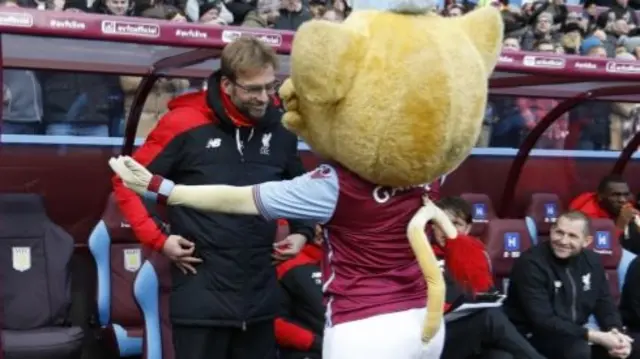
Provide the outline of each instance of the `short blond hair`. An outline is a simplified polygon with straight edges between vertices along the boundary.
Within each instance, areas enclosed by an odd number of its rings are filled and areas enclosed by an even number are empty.
[[[261,70],[268,66],[272,66],[276,71],[279,64],[277,55],[272,47],[252,36],[242,36],[224,48],[221,55],[220,69],[221,75],[226,77],[233,81],[239,76],[251,74]]]

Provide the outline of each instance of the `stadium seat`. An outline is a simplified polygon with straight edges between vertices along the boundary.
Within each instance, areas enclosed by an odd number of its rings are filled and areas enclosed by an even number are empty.
[[[477,193],[464,193],[459,196],[472,206],[472,225],[470,234],[477,237],[482,237],[484,232],[486,231],[486,227],[488,222],[496,217],[492,203],[488,195]]]
[[[531,247],[531,240],[524,219],[493,219],[488,224],[484,236],[484,240],[487,252],[491,260],[495,279],[496,287],[500,288],[500,283],[502,283],[501,289],[503,293],[507,292],[509,275],[514,262],[522,253]]]
[[[624,283],[627,271],[631,263],[637,256],[633,253],[624,249],[623,248],[620,261],[617,272],[618,272],[618,282],[619,288],[623,288]]]
[[[526,218],[525,218],[532,242],[534,245],[541,241],[548,240],[551,227],[556,220],[558,215],[562,213],[563,210],[561,202],[559,198],[556,194],[548,193],[536,193],[531,196],[530,203],[526,213]]]
[[[169,317],[169,297],[171,290],[171,261],[159,253],[152,253],[142,266],[136,277],[134,285],[134,292],[135,298],[144,318],[144,332],[143,359],[174,359],[173,341],[171,334],[171,325]]]
[[[102,219],[93,230],[89,238],[89,249],[96,263],[97,275],[97,305],[99,322],[103,330],[103,337],[108,345],[121,357],[142,354],[143,320],[133,296],[133,285],[136,273],[144,260],[141,247],[135,237],[129,225],[123,218],[112,194],[109,198]]]
[[[616,229],[614,222],[608,219],[591,219],[591,232],[593,236],[593,240],[589,248],[601,256],[603,265],[607,274],[612,295],[617,302],[620,297],[619,275],[617,270],[621,260],[622,254],[622,248],[619,242],[615,237]]]
[[[48,218],[41,196],[33,194],[1,194],[0,199],[0,266],[2,284],[0,291],[2,303],[2,331],[1,336],[2,346],[0,356],[9,359],[81,359],[84,330],[78,325],[74,325],[70,316],[71,299],[71,262],[74,249],[73,237]]]

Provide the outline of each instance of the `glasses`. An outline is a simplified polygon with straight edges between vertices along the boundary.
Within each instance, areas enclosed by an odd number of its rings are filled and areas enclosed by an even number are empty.
[[[272,82],[264,85],[242,85],[234,81],[233,80],[233,84],[243,90],[249,94],[254,95],[262,95],[263,91],[270,95],[274,95],[277,90],[280,84],[278,80]]]

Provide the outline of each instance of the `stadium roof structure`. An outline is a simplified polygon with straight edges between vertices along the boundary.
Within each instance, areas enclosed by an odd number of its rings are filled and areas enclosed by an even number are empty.
[[[209,76],[218,66],[218,57],[222,48],[239,37],[249,35],[257,37],[274,48],[280,54],[282,75],[286,76],[289,69],[289,55],[294,32],[234,27],[215,27],[197,24],[173,22],[132,17],[122,17],[71,12],[42,11],[4,6],[0,11],[1,67],[6,68],[102,73],[144,76],[129,114],[123,152],[130,153],[134,144],[135,132],[144,102],[158,76],[201,78]],[[563,99],[556,108],[549,112],[528,135],[515,158],[505,188],[502,204],[507,205],[512,199],[522,167],[537,140],[552,123],[563,114],[584,101],[596,99],[640,103],[640,62],[541,53],[503,52],[489,82],[491,94],[524,97],[541,97]],[[623,151],[613,171],[621,173],[640,143],[640,135],[634,137]]]

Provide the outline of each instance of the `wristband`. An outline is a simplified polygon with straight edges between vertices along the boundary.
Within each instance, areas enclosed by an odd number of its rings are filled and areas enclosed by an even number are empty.
[[[172,191],[175,186],[174,182],[157,175],[153,175],[145,192],[143,197],[152,201],[159,204],[166,205],[168,201],[168,198]]]

